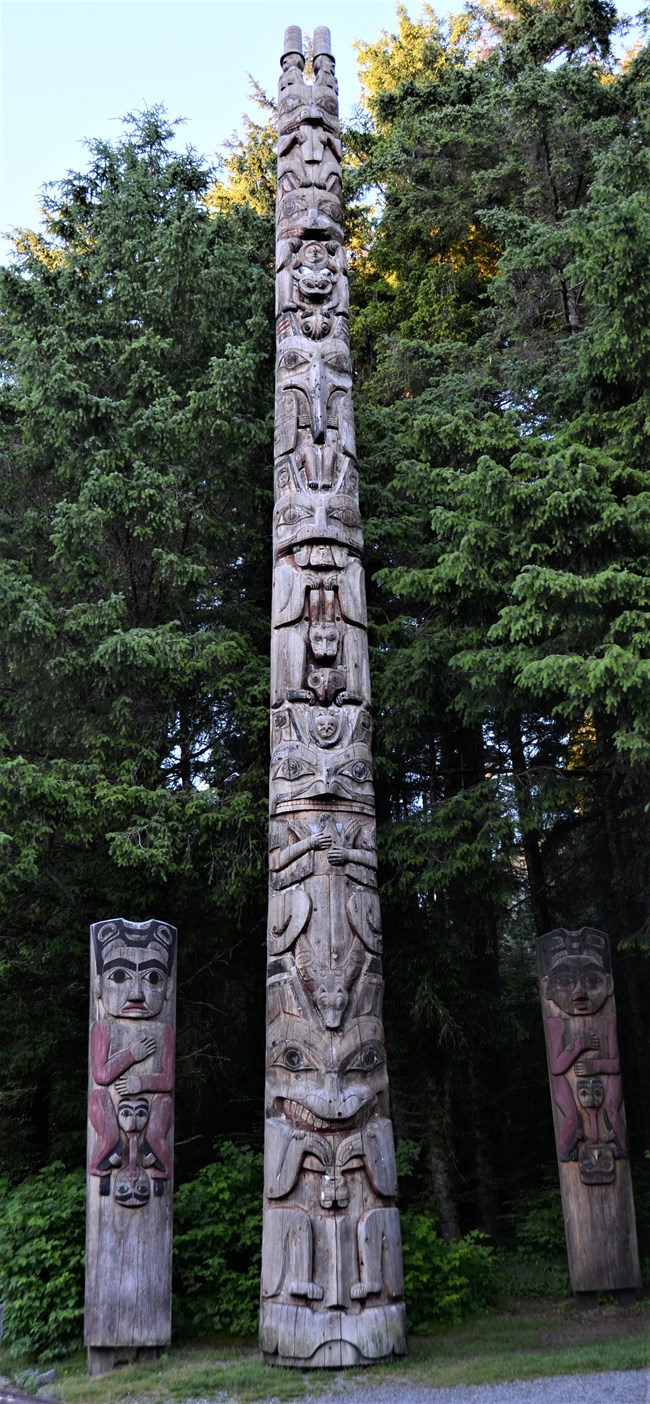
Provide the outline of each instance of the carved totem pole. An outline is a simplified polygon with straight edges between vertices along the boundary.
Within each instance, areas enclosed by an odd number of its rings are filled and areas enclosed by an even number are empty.
[[[377,891],[367,627],[351,384],[347,274],[343,245],[338,98],[328,28],[317,28],[314,35],[313,83],[305,80],[301,29],[286,30],[278,106],[277,291],[277,348],[270,805],[265,1196],[261,1309],[261,1348],[268,1362],[307,1367],[352,1365],[405,1352],[405,1321],[395,1163],[382,1023],[381,926]]]
[[[91,988],[85,1336],[90,1374],[99,1374],[121,1362],[153,1356],[170,1340],[175,1032],[175,981],[176,929],[158,919],[137,923],[118,918],[95,923],[91,928]]]
[[[575,1294],[634,1289],[641,1285],[626,1130],[609,941],[605,934],[587,926],[578,931],[557,929],[539,938],[537,944],[548,1063],[571,1282]]]

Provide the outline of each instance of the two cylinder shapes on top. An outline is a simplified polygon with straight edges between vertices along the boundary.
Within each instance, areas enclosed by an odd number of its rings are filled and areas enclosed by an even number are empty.
[[[406,1351],[400,1234],[382,1016],[381,927],[377,879],[367,627],[350,361],[348,277],[344,247],[338,92],[328,29],[314,31],[313,79],[306,80],[301,30],[286,30],[278,99],[278,170],[276,236],[276,383],[273,562],[265,1183],[260,1339],[266,1361],[303,1367],[354,1365]]]

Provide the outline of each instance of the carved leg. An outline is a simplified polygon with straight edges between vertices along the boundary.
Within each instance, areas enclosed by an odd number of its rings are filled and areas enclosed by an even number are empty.
[[[554,1075],[552,1081],[552,1089],[553,1099],[562,1114],[562,1121],[558,1136],[558,1153],[561,1161],[569,1161],[577,1158],[575,1150],[581,1128],[581,1124],[578,1111],[571,1086],[564,1075]]]
[[[109,1090],[105,1088],[94,1089],[89,1099],[89,1118],[97,1136],[97,1142],[90,1166],[90,1174],[102,1176],[110,1175],[110,1171],[122,1164],[123,1148],[116,1111]],[[107,1193],[100,1186],[100,1192]]]
[[[169,1178],[169,1156],[167,1138],[174,1116],[174,1099],[168,1094],[156,1094],[152,1098],[143,1147],[143,1164],[151,1170],[152,1180]]]
[[[303,1297],[309,1300],[322,1300],[324,1290],[312,1280],[312,1255],[313,1251],[311,1222],[307,1211],[297,1205],[290,1208],[276,1209],[268,1213],[263,1246],[262,1281],[262,1292],[265,1297],[277,1296],[283,1291],[293,1297]]]
[[[402,1297],[404,1291],[398,1211],[394,1208],[367,1210],[360,1218],[357,1233],[360,1271],[360,1280],[351,1286],[350,1293],[352,1300],[360,1300],[369,1295],[378,1294],[384,1290],[392,1298]]]

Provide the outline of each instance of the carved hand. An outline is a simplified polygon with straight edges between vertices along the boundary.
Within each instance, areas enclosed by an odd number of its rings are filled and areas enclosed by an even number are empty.
[[[579,1043],[582,1049],[590,1049],[599,1050],[600,1046],[600,1038],[597,1032],[588,1031],[579,1037]]]
[[[134,1061],[138,1062],[154,1054],[156,1050],[157,1045],[155,1037],[151,1036],[144,1036],[135,1042],[130,1048]]]
[[[349,860],[349,855],[347,850],[338,844],[333,846],[328,854],[328,861],[332,864],[337,865],[341,865]]]
[[[311,846],[316,849],[321,850],[330,848],[332,841],[331,835],[327,833],[318,833],[311,838]],[[331,862],[331,854],[330,857]]]
[[[140,1092],[142,1079],[138,1076],[130,1075],[123,1075],[115,1081],[114,1086],[119,1094],[133,1095]]]

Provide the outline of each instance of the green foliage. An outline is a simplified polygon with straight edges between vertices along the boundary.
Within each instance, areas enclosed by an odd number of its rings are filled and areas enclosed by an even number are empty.
[[[468,1314],[487,1305],[492,1287],[493,1249],[484,1235],[477,1231],[471,1232],[462,1239],[448,1244],[439,1236],[435,1215],[414,1211],[408,1211],[401,1216],[406,1298],[409,1328],[416,1333],[425,1334],[437,1324],[455,1324]]]
[[[262,1155],[251,1147],[225,1142],[219,1146],[216,1160],[203,1168],[195,1179],[180,1187],[175,1197],[174,1276],[174,1328],[177,1335],[201,1338],[221,1332],[239,1336],[255,1332],[258,1319],[262,1215]]]
[[[85,1175],[81,1172],[67,1172],[63,1164],[55,1162],[10,1191],[5,1184],[0,1187],[0,1298],[5,1304],[4,1343],[14,1355],[38,1356],[43,1361],[55,1358],[77,1348],[81,1342],[83,1323],[83,1276],[85,1225]]]

